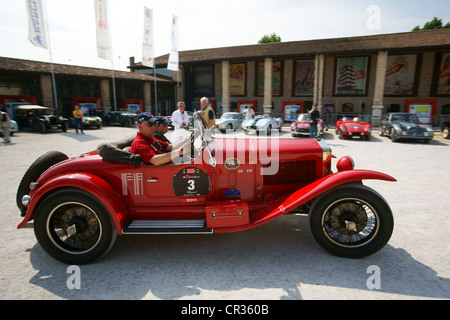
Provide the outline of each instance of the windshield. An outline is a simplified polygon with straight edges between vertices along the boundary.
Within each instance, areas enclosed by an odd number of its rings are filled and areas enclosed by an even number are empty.
[[[298,121],[306,121],[304,120],[309,121],[311,119],[310,114],[302,114],[298,117]]]
[[[393,114],[391,120],[392,121],[410,122],[420,122],[415,114]]]
[[[226,113],[222,115],[221,118],[222,119],[238,119],[239,114],[238,116],[238,114]]]

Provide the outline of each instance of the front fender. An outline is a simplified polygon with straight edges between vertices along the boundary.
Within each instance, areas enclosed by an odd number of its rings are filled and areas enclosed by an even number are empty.
[[[35,210],[41,201],[43,199],[56,190],[63,188],[74,188],[81,189],[95,196],[103,205],[110,214],[113,220],[118,233],[121,234],[121,231],[124,224],[128,219],[128,211],[122,198],[105,180],[95,175],[84,173],[62,175],[48,181],[30,194],[32,198],[28,206],[24,220],[18,225],[18,229],[23,228],[29,221],[33,219]]]
[[[381,180],[394,182],[398,180],[386,174],[374,171],[364,170],[350,170],[348,171],[343,171],[328,175],[284,197],[270,205],[261,209],[254,213],[250,224],[242,226],[217,229],[213,229],[215,233],[235,232],[240,231],[258,226],[274,219],[312,200],[321,194],[331,189],[346,183],[367,180]]]

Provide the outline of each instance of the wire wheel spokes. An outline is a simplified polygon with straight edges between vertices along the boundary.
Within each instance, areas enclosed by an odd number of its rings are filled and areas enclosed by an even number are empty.
[[[52,242],[63,250],[73,253],[84,253],[90,250],[96,246],[100,239],[102,230],[98,217],[90,208],[82,204],[72,203],[67,203],[61,205],[53,210],[52,214],[49,215],[47,226],[47,232]]]
[[[371,241],[377,233],[379,222],[378,214],[376,212],[368,203],[358,199],[342,199],[335,202],[328,207],[324,213],[323,218],[323,227],[325,235],[333,242],[341,246],[346,246],[355,247],[364,245]]]

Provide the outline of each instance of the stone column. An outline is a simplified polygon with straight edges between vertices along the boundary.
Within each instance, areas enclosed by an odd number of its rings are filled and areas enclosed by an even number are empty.
[[[111,104],[110,89],[110,84],[109,80],[104,79],[106,80],[101,80],[100,85],[101,99],[102,107],[103,105],[104,115],[105,115],[109,114],[112,110]]]
[[[266,58],[265,61],[265,68],[264,89],[264,104],[263,106],[264,110],[264,114],[268,114],[272,113],[272,89],[273,63],[273,59],[271,58]]]
[[[149,112],[151,113],[154,108],[152,108],[152,93],[151,88],[152,90],[151,83],[149,82],[145,82],[143,85],[144,100],[143,103],[143,112]]]
[[[42,75],[41,77],[40,75],[40,81],[42,96],[42,102],[44,107],[48,107],[53,108],[54,106],[53,96],[52,81],[51,76],[46,76]]]
[[[230,65],[229,61],[222,61],[222,111],[223,113],[228,112],[230,112],[231,105],[230,98]]]
[[[387,51],[379,51],[377,59],[376,76],[375,80],[374,97],[372,107],[372,124],[377,125],[379,124],[383,110],[385,82],[388,53]]]
[[[322,112],[323,102],[322,103],[323,97],[323,93],[324,71],[324,55],[316,55],[315,60],[315,67],[314,94],[313,103],[317,105],[320,112]]]

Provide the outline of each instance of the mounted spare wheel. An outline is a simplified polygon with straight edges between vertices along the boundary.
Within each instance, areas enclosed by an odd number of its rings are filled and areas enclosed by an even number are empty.
[[[16,202],[18,207],[21,211],[21,215],[25,217],[25,208],[22,202],[22,197],[30,193],[30,183],[35,181],[48,169],[54,165],[58,163],[68,159],[68,156],[61,152],[57,151],[51,151],[44,154],[34,161],[28,169],[24,175],[19,185],[16,197]]]

